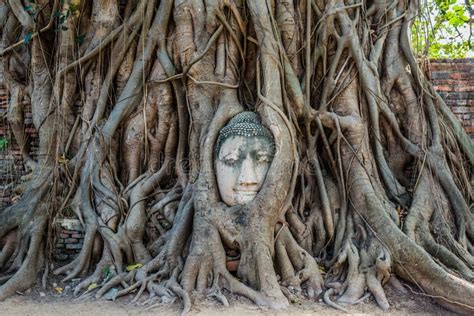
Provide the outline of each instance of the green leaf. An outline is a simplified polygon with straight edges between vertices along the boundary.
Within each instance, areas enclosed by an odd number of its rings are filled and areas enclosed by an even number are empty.
[[[8,144],[8,140],[5,138],[0,138],[0,150],[2,150],[6,148]]]
[[[105,267],[104,267],[103,271],[103,275],[105,280],[108,280],[110,276],[110,268],[111,267],[107,266]]]
[[[412,36],[411,40],[413,49],[416,54],[426,54],[428,58],[462,58],[472,56],[472,51],[469,44],[470,25],[469,24],[469,9],[463,0],[429,0],[421,5],[419,14],[414,22],[412,26]]]
[[[98,284],[97,283],[93,283],[89,285],[87,289],[87,291],[90,291],[98,287]]]
[[[136,263],[138,264],[133,264],[126,267],[126,270],[129,271],[129,272],[139,268],[143,266],[143,264],[141,263]]]
[[[85,37],[85,35],[84,34],[76,36],[75,40],[78,45],[82,45],[84,41]]]

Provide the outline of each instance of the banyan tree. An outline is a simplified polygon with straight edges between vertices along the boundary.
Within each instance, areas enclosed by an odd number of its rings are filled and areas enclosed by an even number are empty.
[[[416,0],[370,1],[344,0],[97,0],[0,0],[0,83],[9,93],[8,121],[29,172],[16,189],[22,198],[0,212],[1,270],[0,299],[4,299],[53,274],[64,276],[64,282],[81,276],[75,295],[92,290],[97,298],[116,287],[120,296],[139,288],[136,300],[149,296],[161,301],[179,297],[186,312],[192,305],[192,292],[203,292],[228,305],[228,292],[243,296],[264,307],[285,308],[296,296],[321,297],[330,305],[340,309],[370,293],[382,309],[390,308],[382,286],[403,280],[454,312],[474,312],[474,227],[471,178],[474,159],[473,143],[420,69],[410,47],[410,30],[419,5]],[[66,210],[72,211],[85,228],[83,249],[72,262],[50,271],[55,219]],[[24,105],[30,103],[34,124],[39,136],[38,150],[32,156],[24,129]],[[143,266],[128,272],[127,265],[139,263]]]

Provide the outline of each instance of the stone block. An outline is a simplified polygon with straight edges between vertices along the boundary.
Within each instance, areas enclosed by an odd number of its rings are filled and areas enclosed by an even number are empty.
[[[61,254],[56,255],[56,259],[62,261],[70,260],[69,259],[69,255],[63,253],[59,253]]]
[[[67,249],[82,249],[83,245],[78,243],[74,244],[66,244],[65,247]]]
[[[61,227],[67,230],[72,231],[83,231],[83,228],[79,220],[75,219],[59,219],[57,222]]]
[[[431,78],[432,80],[449,79],[449,74],[445,72],[439,71],[435,71],[431,73]]]

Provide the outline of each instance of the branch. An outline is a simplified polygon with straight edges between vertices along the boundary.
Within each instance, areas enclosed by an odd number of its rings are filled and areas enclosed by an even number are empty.
[[[39,34],[44,32],[48,30],[53,26],[54,18],[54,13],[57,9],[59,0],[55,0],[53,4],[51,15],[48,24],[37,32],[34,32],[28,40],[29,41],[37,37]],[[16,48],[26,43],[26,38],[23,39],[8,47],[1,51],[0,52],[0,57],[2,57],[6,54],[12,51]],[[13,11],[13,6],[12,9]]]

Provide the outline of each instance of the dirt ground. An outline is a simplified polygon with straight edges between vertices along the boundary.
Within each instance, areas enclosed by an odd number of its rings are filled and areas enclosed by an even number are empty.
[[[87,299],[72,297],[72,283],[48,284],[46,290],[38,287],[10,298],[0,304],[0,315],[18,315],[27,316],[46,315],[50,316],[55,315],[77,316],[88,315],[112,316],[133,315],[180,315],[182,305],[180,301],[158,305],[154,308],[146,310],[149,306],[129,304],[133,300],[133,295],[120,298],[113,302],[104,299],[96,300],[91,298]],[[245,298],[233,296],[227,293],[230,306],[226,308],[216,301],[205,297],[192,297],[193,305],[190,315],[234,315],[238,316],[257,315],[308,315],[313,314],[326,315],[343,314],[318,300],[309,301],[305,299],[300,302],[292,304],[288,309],[277,311],[257,307]],[[455,315],[441,307],[428,297],[411,293],[412,292],[402,293],[398,290],[390,288],[385,288],[391,307],[388,312],[392,315],[405,315],[409,314],[428,315]],[[353,314],[385,314],[376,304],[372,297],[357,305],[345,307]],[[55,287],[64,289],[61,293],[56,292]],[[147,300],[144,294],[142,301]]]

